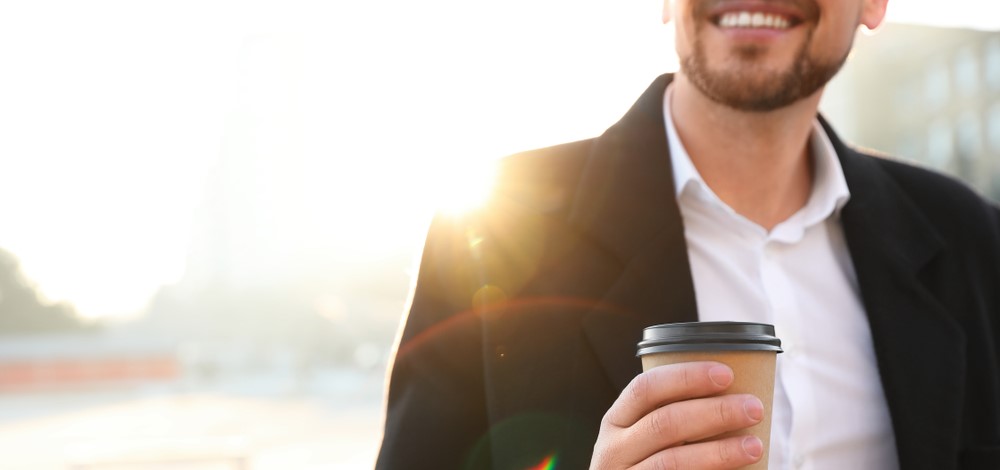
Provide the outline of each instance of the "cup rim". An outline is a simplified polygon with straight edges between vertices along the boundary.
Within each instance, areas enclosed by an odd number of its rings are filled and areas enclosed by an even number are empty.
[[[671,323],[649,326],[643,330],[643,339],[637,344],[637,356],[668,352],[705,351],[771,351],[777,353],[782,352],[780,339],[774,335],[774,325],[754,322],[695,322]]]

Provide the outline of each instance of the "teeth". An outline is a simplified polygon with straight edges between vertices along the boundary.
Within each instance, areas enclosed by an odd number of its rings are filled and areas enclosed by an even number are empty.
[[[741,12],[731,12],[723,14],[719,19],[718,23],[721,28],[757,28],[780,29],[788,29],[790,26],[790,20],[782,16],[768,13],[743,11]]]
[[[737,21],[737,26],[742,27],[749,27],[751,23],[751,14],[748,12],[742,12],[738,14]]]

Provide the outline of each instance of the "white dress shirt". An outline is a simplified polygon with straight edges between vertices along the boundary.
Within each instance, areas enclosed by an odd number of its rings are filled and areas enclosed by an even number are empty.
[[[735,212],[707,186],[685,150],[671,119],[669,87],[664,98],[664,114],[678,202],[682,214],[700,321],[748,321],[774,324],[785,353],[778,355],[769,457],[771,470],[886,470],[899,468],[891,422],[876,363],[870,330],[838,214],[850,196],[836,152],[817,120],[809,140],[815,170],[811,195],[805,206],[769,231]]]

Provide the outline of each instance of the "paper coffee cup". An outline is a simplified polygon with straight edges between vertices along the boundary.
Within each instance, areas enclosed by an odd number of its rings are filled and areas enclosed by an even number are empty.
[[[712,437],[711,440],[732,436],[753,435],[759,438],[763,444],[764,456],[755,464],[741,468],[755,470],[766,470],[768,466],[768,455],[775,374],[776,354],[781,352],[780,341],[774,334],[774,326],[766,324],[739,322],[694,322],[657,325],[645,328],[642,341],[638,345],[638,355],[641,359],[644,372],[658,366],[692,361],[714,361],[726,364],[734,370],[734,382],[724,393],[729,394],[752,394],[759,398],[764,406],[764,419],[752,427]]]

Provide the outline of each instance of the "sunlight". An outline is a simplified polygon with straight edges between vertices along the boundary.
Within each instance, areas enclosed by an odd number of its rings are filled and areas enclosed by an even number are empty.
[[[495,183],[496,173],[495,162],[486,160],[474,160],[467,162],[447,164],[437,175],[438,180],[429,190],[431,205],[439,212],[454,216],[476,209],[486,203],[492,192]]]

